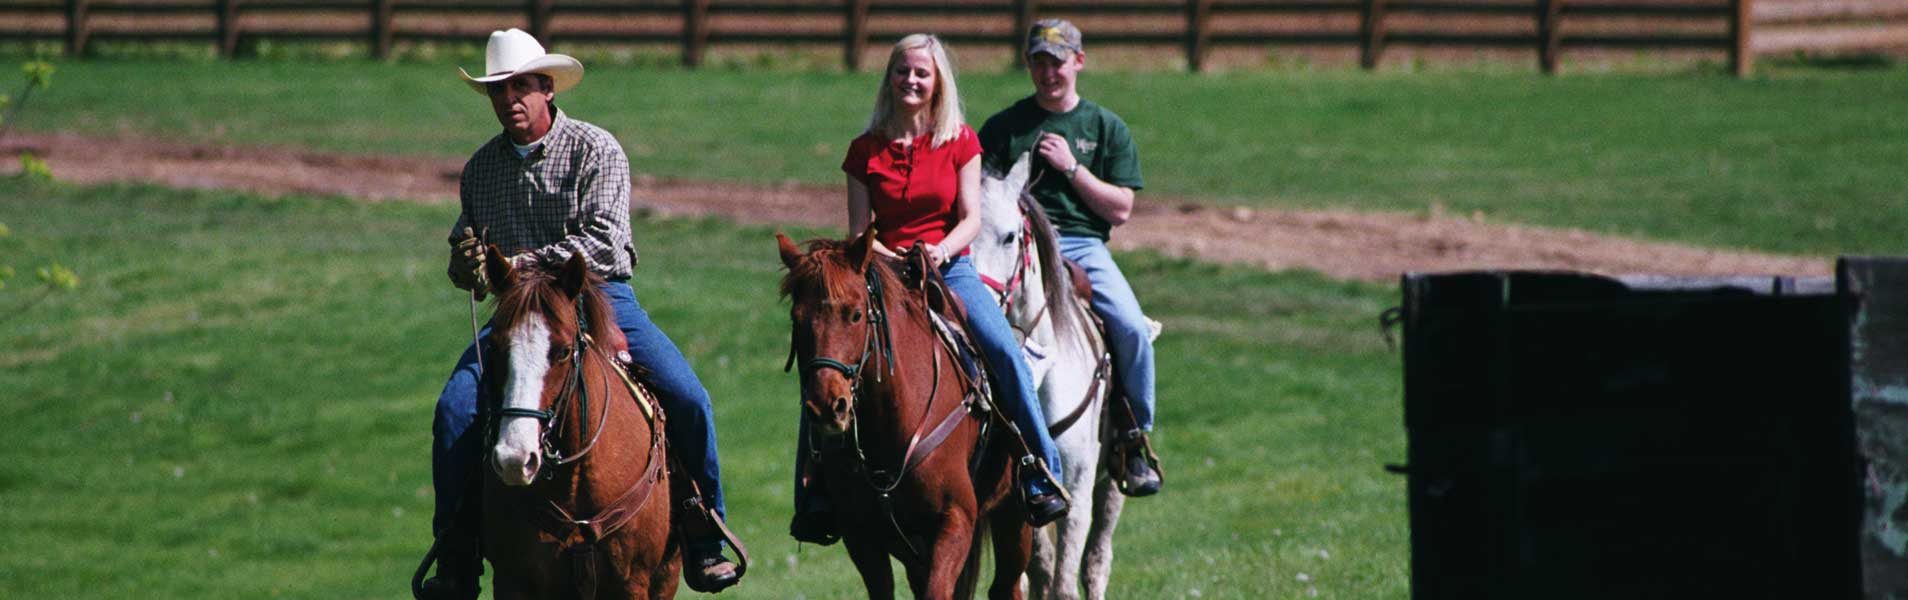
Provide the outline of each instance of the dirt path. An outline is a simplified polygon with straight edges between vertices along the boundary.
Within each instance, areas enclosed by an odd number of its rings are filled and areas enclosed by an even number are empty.
[[[1152,248],[1168,254],[1277,269],[1306,268],[1339,278],[1380,281],[1394,279],[1400,272],[1487,269],[1564,269],[1608,274],[1741,275],[1830,276],[1833,262],[1827,257],[1792,257],[1706,249],[1598,235],[1581,231],[1474,222],[1464,218],[1336,211],[1277,210],[1213,207],[1146,194],[1129,225],[1114,230],[1116,249]],[[28,150],[45,159],[59,180],[75,182],[141,181],[181,187],[236,189],[269,194],[327,194],[366,199],[453,202],[461,159],[350,156],[281,149],[192,146],[158,141],[15,133],[0,148],[0,172],[17,172],[19,151]],[[716,216],[750,224],[836,225],[842,220],[841,193],[837,187],[808,185],[768,186],[662,179],[638,175],[633,187],[636,208],[664,215]]]

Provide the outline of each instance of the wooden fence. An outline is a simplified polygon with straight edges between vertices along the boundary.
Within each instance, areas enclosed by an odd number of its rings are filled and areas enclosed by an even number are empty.
[[[1005,0],[910,1],[906,0],[660,0],[656,1],[558,0],[0,0],[0,39],[63,40],[68,55],[83,56],[92,43],[104,41],[211,41],[225,57],[238,53],[244,40],[363,41],[376,58],[388,57],[400,41],[477,41],[487,29],[430,28],[417,25],[479,15],[510,20],[547,43],[594,42],[679,45],[683,65],[700,66],[710,44],[840,45],[846,67],[857,70],[869,45],[898,39],[903,32],[870,27],[872,18],[965,18],[988,26],[942,35],[956,44],[995,44],[1018,51],[1030,22],[1045,17],[1125,19],[1155,26],[1141,30],[1088,29],[1091,45],[1176,47],[1191,70],[1201,70],[1214,47],[1318,46],[1356,48],[1363,68],[1375,68],[1388,46],[1535,49],[1541,70],[1552,74],[1565,50],[1589,48],[1671,48],[1721,51],[1739,76],[1752,68],[1750,0],[1128,0],[1120,2]],[[1424,27],[1425,18],[1512,20],[1534,26],[1534,31]],[[1694,31],[1660,31],[1595,28],[1579,32],[1573,25],[1600,19],[1694,24]],[[662,18],[673,24],[666,29],[617,27],[633,18]],[[189,24],[163,28],[127,24],[142,18],[169,18]],[[802,30],[774,25],[796,21],[833,23],[827,28]],[[755,26],[712,27],[712,19],[754,19]],[[588,29],[551,28],[558,21],[591,24]],[[1277,26],[1280,21],[1312,23],[1298,28]],[[63,21],[64,31],[46,24]]]

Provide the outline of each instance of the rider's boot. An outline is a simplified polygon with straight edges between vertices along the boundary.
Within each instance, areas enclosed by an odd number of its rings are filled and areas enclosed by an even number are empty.
[[[790,536],[799,542],[828,546],[840,540],[836,516],[821,477],[820,469],[815,467],[814,458],[808,458],[802,465],[802,477],[798,478],[795,494],[796,509],[789,527]]]
[[[1153,495],[1159,492],[1164,482],[1158,469],[1158,457],[1153,451],[1145,432],[1136,427],[1117,434],[1115,455],[1117,488],[1128,497],[1141,497]]]
[[[727,533],[719,515],[706,507],[699,496],[692,496],[681,503],[677,516],[684,543],[683,572],[685,582],[691,590],[701,593],[718,593],[738,583],[745,570],[723,555],[724,537]],[[738,547],[736,551],[746,559],[746,551]]]
[[[436,575],[422,583],[418,600],[476,600],[480,591],[479,579],[483,572],[482,561],[475,536],[465,533],[471,529],[459,526],[445,532],[444,538],[440,543],[436,560],[438,567]]]
[[[1020,482],[1023,506],[1029,523],[1036,528],[1044,526],[1058,519],[1066,513],[1069,508],[1069,500],[1042,461],[1034,456],[1023,456],[1020,462],[1017,477]]]

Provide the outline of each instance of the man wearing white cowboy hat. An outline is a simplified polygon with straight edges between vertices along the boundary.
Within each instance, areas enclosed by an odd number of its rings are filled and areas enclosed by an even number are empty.
[[[656,393],[669,420],[668,444],[703,495],[698,502],[718,519],[725,511],[711,407],[707,392],[679,350],[640,307],[628,282],[637,257],[631,241],[629,164],[620,143],[604,129],[569,117],[554,104],[555,95],[577,84],[584,67],[573,57],[548,53],[531,35],[516,29],[493,32],[487,43],[485,73],[479,77],[459,70],[465,83],[487,97],[503,131],[478,149],[464,167],[460,182],[461,211],[449,239],[452,249],[448,273],[453,284],[481,296],[487,288],[483,245],[499,246],[513,264],[561,264],[579,251],[592,270],[608,281],[600,288],[610,301],[644,383]],[[481,569],[473,536],[474,510],[457,510],[481,453],[483,428],[474,428],[481,367],[474,344],[465,351],[438,399],[433,424],[433,481],[438,496],[433,528],[442,538],[439,573],[426,587],[439,597],[474,598]],[[723,554],[723,543],[711,526],[707,534],[689,533],[685,542],[685,580],[696,591],[716,592],[736,583],[741,574]],[[687,531],[704,522],[690,517]]]

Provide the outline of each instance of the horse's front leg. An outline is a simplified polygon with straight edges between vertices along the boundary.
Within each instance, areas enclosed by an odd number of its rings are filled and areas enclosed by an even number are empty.
[[[892,600],[894,596],[894,581],[889,558],[880,540],[858,535],[843,537],[843,542],[849,553],[851,559],[862,578],[870,600]]]
[[[918,599],[951,599],[964,569],[975,531],[973,513],[971,508],[965,510],[955,509],[944,512],[941,520],[930,529],[935,533],[924,557],[907,569],[911,587]]]
[[[995,509],[990,517],[990,521],[995,561],[995,573],[987,596],[992,600],[1018,600],[1022,599],[1020,583],[1023,574],[1028,572],[1028,563],[1034,537],[1041,534],[1027,524],[1021,511],[1016,508]],[[1010,499],[1003,505],[1011,506],[1014,501]]]
[[[1086,597],[1092,600],[1103,600],[1106,596],[1113,556],[1112,539],[1127,497],[1116,490],[1110,477],[1096,477],[1093,489],[1094,508],[1092,526],[1087,536],[1084,562]]]
[[[1096,512],[1097,498],[1091,493],[1099,466],[1100,445],[1097,436],[1098,424],[1096,419],[1087,419],[1057,441],[1066,462],[1059,478],[1080,505],[1073,506],[1063,518],[1055,523],[1051,538],[1053,549],[1051,580],[1044,596],[1061,600],[1075,600],[1080,598],[1080,580],[1083,569],[1082,561]]]

